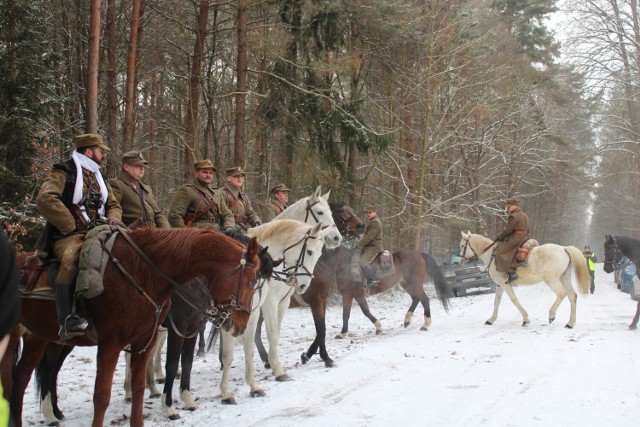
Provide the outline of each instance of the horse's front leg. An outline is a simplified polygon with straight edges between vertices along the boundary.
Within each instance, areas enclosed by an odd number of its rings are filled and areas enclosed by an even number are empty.
[[[234,396],[229,387],[229,378],[232,362],[233,364],[234,356],[235,338],[228,332],[220,329],[221,351],[222,367],[223,371],[220,383],[221,395],[223,404],[237,404]]]
[[[419,300],[422,305],[424,309],[424,322],[420,329],[422,331],[427,331],[432,324],[432,320],[430,310],[430,302],[428,297],[424,291],[422,291],[422,295],[419,295]],[[422,285],[421,284],[419,288],[420,290]],[[412,300],[414,298],[412,295]],[[413,308],[413,301],[412,306]]]
[[[148,362],[151,356],[150,351],[138,352],[134,351],[131,355],[131,390],[132,394],[131,405],[131,426],[141,426],[144,424],[143,411],[144,396],[146,388],[146,371]]]
[[[412,301],[403,321],[403,327],[406,328],[408,327],[411,321],[418,304],[420,302],[418,298],[410,294]]]
[[[246,383],[250,388],[250,397],[264,397],[266,394],[258,385],[255,379],[254,354],[254,337],[260,315],[260,311],[259,309],[252,312],[245,332],[242,337],[245,360],[245,379]]]
[[[164,369],[162,363],[162,350],[166,341],[167,337],[167,328],[160,326],[158,329],[157,338],[155,346],[155,350],[153,354],[153,370],[155,378],[155,382],[159,383],[163,383],[165,378],[165,374]]]
[[[254,336],[254,342],[258,351],[260,358],[264,364],[266,369],[270,369],[267,350],[266,350],[262,341],[262,327],[264,320],[260,310],[260,315],[256,326],[256,330]]]
[[[12,375],[8,374],[12,380],[10,406],[10,410],[15,422],[18,427],[22,426],[22,415],[24,395],[32,375],[33,371],[43,357],[47,346],[47,342],[35,335],[30,334],[25,336],[21,358],[13,370]],[[10,347],[2,360],[9,360],[14,354],[11,350],[16,349]],[[3,372],[3,384],[9,384],[11,387],[11,381],[6,381],[7,372]]]
[[[359,305],[362,312],[371,322],[375,327],[376,334],[380,334],[382,331],[381,324],[378,320],[370,311],[364,292],[358,293],[354,295],[356,301]]]
[[[269,348],[268,352],[269,356],[269,363],[277,381],[287,381],[291,380],[290,376],[286,374],[281,364],[278,351],[281,320],[282,316],[279,314],[279,310],[286,311],[289,303],[289,297],[284,298],[285,304],[269,301],[274,299],[268,297],[262,307],[262,312],[266,326],[267,336],[269,344]]]
[[[173,404],[172,391],[173,384],[177,374],[181,351],[183,344],[183,339],[179,336],[172,329],[168,331],[165,373],[166,374],[165,381],[161,398],[161,405],[167,417],[172,420],[176,420],[180,418],[180,416]]]
[[[341,332],[335,337],[338,339],[345,338],[348,332],[348,327],[353,300],[354,297],[352,291],[348,291],[342,294],[342,320],[343,322]]]
[[[503,288],[509,297],[512,302],[518,309],[523,317],[523,321],[522,326],[527,326],[531,323],[528,317],[528,313],[526,311],[519,302],[512,286],[507,284],[505,284]]]
[[[489,319],[485,321],[485,325],[493,325],[493,324],[496,320],[498,315],[498,311],[501,301],[504,290],[502,285],[500,285],[496,287],[496,291],[494,301],[494,309],[492,315]]]
[[[185,339],[182,348],[181,362],[182,370],[180,385],[180,397],[184,404],[186,409],[192,411],[196,410],[199,406],[194,402],[190,388],[190,379],[197,338],[199,337],[195,336],[190,338]]]
[[[629,325],[629,329],[631,330],[635,330],[637,329],[637,325],[640,318],[640,301],[638,301],[637,305],[637,309],[634,317],[631,324]]]
[[[302,362],[305,363],[319,350],[319,355],[324,362],[326,367],[335,367],[336,364],[330,357],[326,348],[326,299],[318,298],[314,299],[313,304],[311,304],[312,312],[316,334],[314,341],[305,355],[305,352],[301,357]]]
[[[122,347],[114,343],[110,344],[102,343],[98,346],[97,361],[97,371],[95,383],[93,399],[94,407],[94,415],[92,423],[92,427],[103,427],[104,423],[105,414],[110,402],[113,378],[118,359],[119,354]],[[130,421],[130,426],[139,427],[143,425],[142,410],[142,404],[144,389],[144,365],[141,376],[140,369],[136,373],[135,364],[132,360],[132,403]]]

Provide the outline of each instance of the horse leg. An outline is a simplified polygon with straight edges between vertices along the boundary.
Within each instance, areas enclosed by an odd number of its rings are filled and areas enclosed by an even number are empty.
[[[58,406],[57,391],[57,380],[58,374],[66,358],[74,348],[72,347],[59,345],[54,343],[49,343],[46,348],[45,354],[36,369],[36,379],[39,383],[41,403],[41,411],[45,419],[45,425],[58,425],[60,420],[64,420],[64,415]]]
[[[257,323],[254,338],[254,342],[258,351],[260,358],[264,364],[266,369],[270,369],[270,365],[268,359],[268,354],[266,350],[262,341],[262,326],[264,322],[264,319],[260,310],[260,315]]]
[[[262,312],[265,320],[267,331],[267,336],[269,344],[269,362],[276,379],[276,381],[288,381],[291,379],[288,374],[286,374],[282,367],[279,357],[278,351],[280,328],[283,316],[280,312],[284,312],[288,308],[289,298],[284,298],[285,303],[272,303],[268,297],[262,307]]]
[[[343,323],[341,331],[335,338],[339,339],[346,337],[348,330],[348,326],[353,300],[353,292],[342,293],[343,307],[343,312],[342,317]]]
[[[128,345],[125,349],[125,379],[124,383],[125,397],[125,402],[131,402],[132,398],[131,381],[131,359],[130,346]]]
[[[265,392],[257,385],[255,378],[254,355],[254,342],[255,331],[259,317],[260,310],[255,310],[251,315],[247,327],[242,337],[244,354],[245,356],[245,381],[250,388],[250,397],[262,397],[266,396]]]
[[[494,299],[494,309],[492,315],[489,319],[485,321],[485,325],[493,325],[493,324],[497,318],[498,312],[499,307],[501,302],[502,296],[504,292],[504,288],[500,285],[496,287],[496,291]]]
[[[206,322],[204,322],[201,326],[201,328],[198,334],[198,348],[197,357],[204,357],[205,355],[205,342],[206,342],[205,338]]]
[[[185,409],[192,411],[198,409],[198,406],[193,399],[190,388],[190,378],[194,356],[197,337],[184,339],[181,358],[182,371],[180,385],[180,397],[185,405]]]
[[[374,325],[375,327],[376,334],[380,334],[382,331],[381,324],[378,319],[373,316],[369,309],[368,303],[365,296],[364,292],[360,293],[357,293],[354,297],[359,305],[362,312]]]
[[[132,392],[131,415],[131,425],[141,426],[144,424],[143,409],[144,397],[146,386],[146,370],[151,354],[148,350],[143,352],[134,352],[131,356],[131,380]]]
[[[222,367],[223,373],[220,382],[222,401],[223,404],[237,404],[234,396],[229,387],[229,376],[234,356],[235,338],[228,332],[220,330],[220,341]]]
[[[160,352],[159,348],[162,345],[159,340],[156,339],[156,341],[150,352],[146,368],[146,386],[150,393],[148,397],[153,398],[160,397],[160,393],[156,387],[155,368],[154,364],[155,364],[156,353]],[[159,330],[157,334],[160,334]]]
[[[629,329],[631,330],[635,330],[637,329],[637,325],[640,317],[640,301],[638,301],[637,305],[637,309],[634,317],[631,324],[629,325]]]
[[[163,393],[161,397],[161,405],[164,410],[167,417],[172,420],[176,420],[180,418],[180,416],[173,405],[172,394],[172,387],[178,370],[178,366],[180,359],[180,354],[183,343],[183,339],[178,336],[171,328],[168,331],[165,371],[166,375],[163,389]]]
[[[522,326],[528,326],[530,322],[528,315],[526,311],[519,302],[512,286],[507,284],[500,286],[504,286],[504,289],[514,305],[518,308],[523,318]]]
[[[419,296],[419,299],[424,309],[424,323],[420,330],[426,332],[431,325],[432,321],[430,310],[430,302],[428,297],[424,291],[421,284],[419,284],[422,295]],[[412,307],[413,305],[413,297],[412,295]]]
[[[329,357],[326,347],[326,299],[318,298],[314,298],[310,303],[316,331],[316,336],[313,342],[307,351],[301,355],[301,360],[303,364],[307,363],[319,348],[319,355],[324,362],[326,367],[335,367],[336,365],[334,361]]]
[[[420,303],[420,300],[416,297],[412,295],[410,295],[412,300],[409,308],[405,316],[403,324],[403,327],[406,328],[408,327],[411,321],[418,304]]]
[[[166,341],[167,335],[167,329],[161,326],[158,330],[157,338],[153,360],[153,368],[155,376],[155,381],[158,383],[163,383],[165,378],[164,371],[162,363],[162,350]]]
[[[24,394],[31,378],[32,373],[44,355],[47,345],[46,341],[32,334],[30,334],[24,337],[22,356],[13,369],[13,384],[11,393],[10,412],[14,418],[17,427],[22,426],[22,414]]]
[[[93,397],[94,409],[94,415],[92,423],[92,427],[102,427],[104,423],[105,414],[110,402],[113,378],[117,362],[121,347],[114,345],[109,345],[103,343],[98,347],[97,360],[97,371]],[[138,372],[139,380],[139,384],[136,384],[137,375],[135,367],[134,358],[132,358],[132,389],[133,393],[132,402],[130,424],[132,426],[139,427],[143,425],[142,410],[142,395],[144,392],[144,376]]]

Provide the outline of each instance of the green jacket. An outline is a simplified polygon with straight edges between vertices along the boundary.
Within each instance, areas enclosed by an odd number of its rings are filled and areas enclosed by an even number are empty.
[[[361,251],[360,262],[361,264],[365,263],[369,263],[374,260],[377,255],[383,252],[383,230],[382,223],[377,215],[371,219],[370,219],[365,228],[363,237],[357,242],[357,248]]]
[[[265,211],[264,218],[265,222],[271,221],[289,206],[276,199],[273,199],[269,204],[265,206]]]
[[[252,226],[255,226],[257,222],[262,222],[259,216],[254,210],[246,193],[241,192],[225,182],[225,186],[221,190],[225,199],[226,204],[233,214],[236,226],[240,231],[245,231]]]
[[[118,201],[122,209],[122,220],[126,225],[130,225],[137,220],[141,219],[150,225],[161,228],[170,228],[168,220],[159,208],[152,192],[151,187],[133,178],[126,171],[121,171],[118,177],[109,181],[113,192],[114,196]],[[143,208],[143,199],[144,201],[144,211]]]
[[[172,227],[179,227],[192,226],[213,229],[217,231],[221,231],[227,228],[236,226],[233,214],[227,206],[222,193],[219,189],[213,189],[200,183],[196,178],[192,183],[184,185],[177,191],[173,199],[169,213],[169,222]]]

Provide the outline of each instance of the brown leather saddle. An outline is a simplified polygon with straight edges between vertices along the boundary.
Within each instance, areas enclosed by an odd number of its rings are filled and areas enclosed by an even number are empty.
[[[370,264],[377,277],[380,278],[395,273],[395,268],[392,254],[387,250],[382,251]]]
[[[534,239],[528,239],[519,247],[517,249],[515,257],[516,261],[519,262],[525,261],[528,257],[532,249],[539,245],[538,241]]]
[[[59,268],[59,262],[56,258],[45,259],[35,254],[30,254],[25,257],[24,262],[21,266],[20,287],[20,292],[24,296],[38,292],[42,296],[49,293],[53,296],[53,289],[55,281]]]

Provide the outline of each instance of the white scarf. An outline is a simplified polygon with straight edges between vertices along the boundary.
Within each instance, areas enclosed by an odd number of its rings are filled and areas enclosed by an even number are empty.
[[[77,204],[82,200],[84,183],[82,170],[83,168],[93,173],[99,185],[103,202],[101,208],[97,211],[101,218],[105,218],[105,206],[107,201],[108,193],[107,187],[100,170],[100,166],[90,158],[74,150],[72,154],[72,158],[76,166],[76,179],[72,202],[73,204]],[[86,221],[91,220],[81,206],[82,213],[86,216]]]

